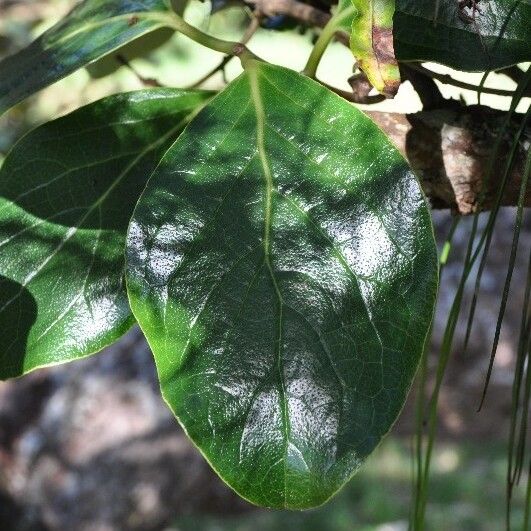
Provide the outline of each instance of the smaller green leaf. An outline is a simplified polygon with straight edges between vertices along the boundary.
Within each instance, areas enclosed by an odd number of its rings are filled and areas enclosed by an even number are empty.
[[[351,49],[357,60],[360,68],[364,71],[372,85],[380,92],[391,98],[396,94],[400,85],[400,73],[394,53],[393,36],[393,28],[394,0],[351,0],[358,12],[353,18],[351,39],[350,41]]]
[[[124,253],[126,229],[135,204],[148,179],[165,151],[177,137],[196,110],[210,97],[210,93],[169,89],[152,89],[109,97],[35,129],[19,142],[8,156],[0,170],[0,328],[3,340],[0,349],[0,379],[18,376],[39,367],[80,358],[95,352],[114,341],[134,323],[129,307],[124,284]]]
[[[0,62],[0,115],[14,105],[36,92],[131,41],[158,28],[166,26],[160,14],[169,10],[166,0],[121,0],[117,1],[105,0],[86,0],[72,10],[65,18],[42,35],[29,46]]]

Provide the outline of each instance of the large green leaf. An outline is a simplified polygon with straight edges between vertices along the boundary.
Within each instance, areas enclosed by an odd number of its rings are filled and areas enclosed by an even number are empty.
[[[527,0],[484,0],[470,3],[470,7],[460,7],[458,0],[432,0],[428,1],[408,0],[396,0],[396,10],[394,20],[395,51],[398,59],[402,61],[432,61],[441,63],[460,70],[481,71],[496,69],[522,62],[531,60],[531,2]]]
[[[344,484],[392,425],[401,408],[417,366],[432,314],[436,289],[436,253],[429,213],[417,181],[403,158],[384,135],[364,114],[312,80],[283,68],[250,61],[243,74],[203,109],[165,156],[138,203],[129,230],[127,250],[127,284],[132,309],[153,350],[165,399],[187,432],[222,478],[246,499],[265,506],[303,508],[321,504]]]
[[[3,335],[0,350],[0,379],[17,376],[38,367],[79,358],[99,350],[116,339],[130,327],[133,321],[124,287],[124,254],[126,229],[135,204],[149,177],[165,151],[178,135],[191,115],[210,94],[169,89],[153,89],[109,97],[42,126],[30,133],[15,146],[0,169],[0,329]]]
[[[0,114],[32,94],[68,75],[77,69],[90,63],[129,42],[147,33],[165,25],[159,13],[169,11],[167,0],[86,0],[75,8],[60,22],[47,31],[29,46],[0,62]]]

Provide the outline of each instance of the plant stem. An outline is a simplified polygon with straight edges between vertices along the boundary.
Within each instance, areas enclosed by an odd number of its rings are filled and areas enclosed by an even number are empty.
[[[356,8],[352,6],[334,15],[329,21],[323,29],[316,42],[309,57],[306,65],[302,73],[308,76],[308,77],[315,78],[318,66],[327,47],[344,20],[356,13]]]
[[[152,87],[162,87],[163,85],[156,80],[158,79],[152,78],[147,78],[141,75],[129,62],[123,55],[117,53],[116,59],[120,64],[124,66],[131,71],[142,85]]]
[[[192,40],[208,48],[225,54],[229,56],[238,56],[243,62],[251,59],[258,60],[260,59],[248,49],[243,43],[231,41],[223,40],[208,34],[189,24],[181,17],[172,11],[171,13],[157,14],[151,15],[151,18],[155,18],[167,26],[172,28],[185,35]]]
[[[378,103],[387,99],[382,94],[370,95],[366,96],[362,98],[357,97],[355,93],[346,91],[328,84],[320,79],[314,78],[317,82],[338,95],[344,99],[353,103],[364,104],[373,104]]]
[[[232,55],[225,55],[219,64],[207,73],[197,81],[188,87],[190,89],[194,89],[199,87],[218,72],[224,71],[225,66],[235,57]],[[225,77],[224,82],[226,83]]]
[[[191,89],[196,88],[200,86],[218,72],[220,71],[224,71],[225,66],[234,58],[234,55],[225,55],[219,64],[210,71],[206,73],[203,77],[190,86]],[[259,27],[259,20],[256,16],[252,15],[251,22],[245,32],[241,40],[241,44],[246,45],[255,33]],[[224,79],[225,83],[227,81]]]

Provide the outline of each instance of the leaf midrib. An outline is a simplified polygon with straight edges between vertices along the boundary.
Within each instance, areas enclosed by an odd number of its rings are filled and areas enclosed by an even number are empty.
[[[276,278],[271,260],[272,203],[274,192],[290,203],[300,214],[305,216],[309,225],[328,241],[336,258],[347,273],[355,282],[360,292],[367,314],[369,322],[374,332],[380,347],[380,370],[382,370],[383,342],[360,286],[357,274],[352,270],[333,240],[326,234],[322,230],[293,199],[281,193],[275,185],[270,166],[265,141],[265,129],[270,126],[267,122],[260,89],[259,79],[261,75],[275,90],[298,106],[308,111],[314,112],[292,98],[271,81],[265,72],[259,71],[259,65],[254,65],[247,69],[252,102],[256,113],[256,139],[258,153],[262,166],[265,183],[264,236],[264,262],[268,269],[279,303],[279,333],[276,348],[277,366],[280,380],[282,396],[282,420],[285,434],[284,441],[284,505],[286,505],[287,489],[287,454],[290,441],[289,420],[281,354],[281,337],[283,318],[283,307],[289,308],[285,304]],[[329,354],[325,349],[326,354],[337,377],[338,375]],[[298,147],[281,135],[286,140],[295,148]],[[275,133],[280,134],[276,129],[272,128]],[[310,162],[317,164],[314,160]]]
[[[284,301],[274,271],[271,260],[272,198],[274,187],[273,178],[265,144],[265,129],[266,121],[264,107],[260,91],[259,72],[260,65],[255,62],[247,69],[252,100],[256,115],[256,139],[259,158],[262,166],[265,183],[264,233],[264,260],[270,276],[276,295],[278,303],[278,326],[275,353],[279,378],[281,399],[281,413],[284,435],[284,486],[283,493],[285,506],[287,495],[287,469],[288,449],[290,437],[290,425],[287,400],[287,395],[284,378],[284,369],[282,359],[283,313]]]

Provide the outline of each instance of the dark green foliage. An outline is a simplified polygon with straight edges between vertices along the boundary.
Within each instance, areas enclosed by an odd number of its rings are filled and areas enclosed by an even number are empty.
[[[124,283],[124,252],[126,229],[135,204],[149,177],[165,151],[182,130],[195,111],[211,95],[206,92],[187,92],[176,89],[152,89],[109,97],[35,129],[15,146],[0,170],[0,329],[4,331],[4,343],[0,358],[0,378],[18,376],[38,367],[76,359],[98,351],[121,336],[134,322],[128,303]]]
[[[469,7],[460,7],[459,0],[396,0],[396,7],[394,23],[395,50],[398,59],[404,61],[428,61],[441,63],[463,71],[476,71],[495,70],[531,59],[531,3],[523,0],[507,0],[479,1]]]
[[[116,67],[115,52],[127,45],[133,58],[148,40],[156,47],[175,30],[214,50],[240,57],[244,72],[213,99],[211,92],[168,88],[146,90],[108,97],[34,130],[17,144],[0,168],[0,327],[4,340],[0,356],[0,380],[19,376],[34,369],[94,354],[121,336],[137,319],[153,351],[164,398],[191,438],[221,477],[244,498],[263,506],[296,509],[313,507],[328,500],[355,472],[392,426],[403,404],[423,352],[435,304],[438,276],[436,251],[427,203],[406,160],[367,116],[313,79],[325,48],[337,31],[360,30],[351,47],[377,89],[390,96],[400,85],[398,61],[434,61],[466,71],[490,71],[531,59],[531,4],[516,0],[474,1],[344,0],[321,35],[302,74],[260,61],[241,45],[209,36],[180,18],[185,3],[162,0],[86,0],[24,50],[0,62],[0,113],[61,78],[102,58],[100,75]],[[476,284],[478,292],[499,200],[478,243],[476,215],[461,279],[445,330],[433,396],[418,408],[416,504],[413,517],[419,530],[423,525],[439,395],[467,280],[478,257],[483,253]],[[523,470],[529,396],[529,308],[524,308],[513,396],[508,493]],[[495,353],[523,217],[528,172],[520,193],[513,246],[491,362]],[[508,120],[523,95],[529,72],[515,93]],[[516,138],[501,181],[505,187],[517,144]],[[426,417],[428,437],[424,446],[422,424]],[[421,385],[426,385],[426,363],[422,364]],[[472,327],[476,292],[467,328]]]
[[[430,219],[420,188],[403,158],[367,117],[326,89],[292,71],[255,62],[200,113],[163,159],[139,202],[130,227],[128,243],[128,288],[134,313],[154,353],[164,396],[188,433],[222,477],[246,499],[270,507],[307,508],[324,502],[352,475],[390,427],[401,408],[424,345],[436,294],[437,262]]]

